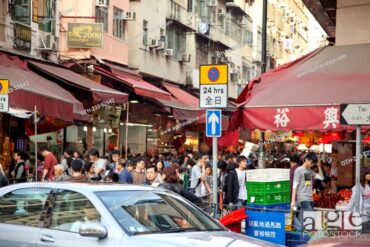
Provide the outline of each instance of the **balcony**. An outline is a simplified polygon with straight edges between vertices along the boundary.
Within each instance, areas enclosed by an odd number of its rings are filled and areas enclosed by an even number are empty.
[[[168,9],[166,18],[171,21],[175,21],[186,29],[189,29],[189,31],[193,31],[197,30],[196,22],[193,14],[187,11],[187,9],[173,1],[169,1],[168,4]]]

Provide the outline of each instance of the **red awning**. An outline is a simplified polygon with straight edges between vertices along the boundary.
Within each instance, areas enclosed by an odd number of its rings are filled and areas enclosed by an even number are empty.
[[[370,103],[370,57],[365,55],[370,53],[370,44],[359,44],[361,45],[333,46],[321,48],[297,60],[270,71],[251,81],[236,101],[243,104],[234,114],[229,129],[234,129],[240,126],[253,129],[269,130],[334,130],[351,129],[339,124],[340,114],[339,105],[346,103]]]
[[[195,110],[199,110],[199,99],[189,93],[185,91],[179,87],[171,84],[165,83],[163,83],[163,85],[174,97],[185,105],[187,105],[191,107],[191,108]]]
[[[28,62],[34,67],[39,70],[63,81],[67,81],[72,84],[78,87],[91,92],[95,101],[106,101],[112,99],[117,103],[126,103],[128,99],[128,95],[124,93],[105,86],[93,81],[70,70],[63,68],[36,62]]]
[[[135,92],[138,95],[155,99],[159,98],[160,99],[169,99],[171,94],[161,89],[142,79],[140,75],[136,74],[130,73],[120,68],[119,66],[115,65],[108,64],[110,71],[99,66],[95,66],[96,70],[101,73],[111,77],[115,77],[115,79],[132,88]]]
[[[73,121],[73,119],[88,120],[85,115],[80,117],[78,113],[83,110],[83,105],[68,92],[56,84],[40,76],[29,69],[26,61],[21,60],[16,56],[11,56],[5,53],[0,53],[0,78],[9,80],[11,88],[12,88],[9,93],[9,105],[12,107],[26,110],[33,111],[36,105],[38,111],[41,115],[55,117],[67,121]]]

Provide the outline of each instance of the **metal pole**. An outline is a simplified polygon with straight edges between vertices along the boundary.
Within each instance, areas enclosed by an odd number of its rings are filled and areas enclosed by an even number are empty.
[[[218,219],[217,206],[217,137],[213,137],[213,150],[212,148],[213,154],[213,173],[213,184],[212,188],[213,196],[214,216],[214,218]]]
[[[129,115],[129,100],[127,103],[127,111],[126,118],[125,133],[125,159],[127,162],[128,154],[128,131]]]
[[[35,134],[35,171],[36,171],[35,176],[36,182],[37,180],[37,151],[38,153],[37,148],[37,142],[38,144],[37,139],[37,108],[35,105],[34,118],[34,126],[35,132],[34,130]]]
[[[258,164],[258,168],[261,169],[265,168],[265,165],[263,161],[264,151],[264,133],[262,130],[260,133],[260,143],[259,147],[260,151],[259,149]]]
[[[267,0],[263,0],[263,4],[262,23],[262,41],[261,64],[261,74],[266,72],[266,70],[267,56],[266,58],[267,52],[266,50],[267,44],[266,45],[267,40],[267,9],[268,3],[267,5]]]
[[[361,151],[361,131],[360,126],[356,126],[356,194],[357,192],[356,197],[355,212],[360,213],[360,202],[361,198],[360,189],[361,185],[360,184],[360,168],[361,160],[359,159]]]

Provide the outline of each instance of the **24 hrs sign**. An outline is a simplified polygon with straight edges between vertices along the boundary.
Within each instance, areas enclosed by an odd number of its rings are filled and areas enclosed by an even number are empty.
[[[223,108],[227,107],[228,91],[227,85],[228,81],[228,69],[227,65],[200,65],[200,108]]]

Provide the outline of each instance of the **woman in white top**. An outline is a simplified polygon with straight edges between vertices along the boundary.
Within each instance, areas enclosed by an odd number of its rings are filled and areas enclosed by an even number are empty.
[[[368,172],[363,174],[361,178],[360,199],[360,213],[362,217],[362,224],[363,230],[368,231],[370,231],[370,172]],[[347,207],[347,211],[351,211],[354,212],[355,210],[356,201],[357,195],[357,188],[355,185],[352,189],[352,196]]]

